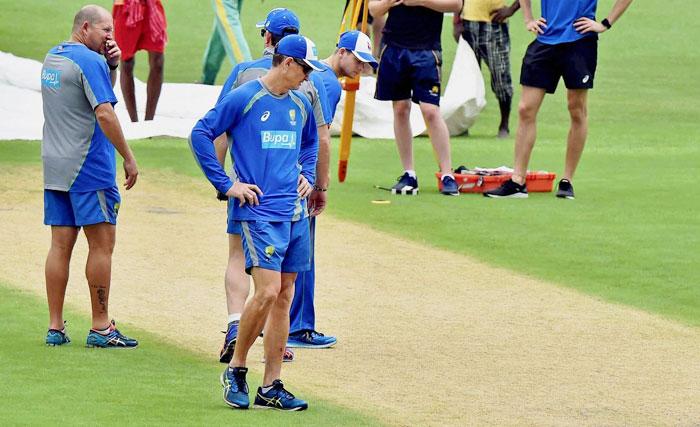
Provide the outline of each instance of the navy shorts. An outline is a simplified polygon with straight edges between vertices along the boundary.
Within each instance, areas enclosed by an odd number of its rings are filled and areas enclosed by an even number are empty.
[[[597,37],[586,37],[572,42],[550,45],[535,40],[528,47],[522,63],[520,83],[525,86],[535,87],[545,89],[547,93],[554,93],[559,80],[562,76],[567,89],[592,89],[597,63]]]
[[[120,205],[120,195],[117,186],[96,191],[82,192],[69,192],[53,190],[44,190],[44,224],[54,226],[65,226],[78,227],[102,223],[108,223],[116,225],[118,212]]]
[[[310,267],[310,233],[308,217],[297,221],[272,222],[262,221],[240,221],[242,242],[246,263],[246,272],[250,274],[251,268],[256,267],[287,273],[291,273],[307,271]]]
[[[416,103],[422,102],[438,105],[440,101],[442,53],[437,50],[415,50],[385,45],[380,55],[375,96],[377,100],[389,100],[394,101],[410,99]]]

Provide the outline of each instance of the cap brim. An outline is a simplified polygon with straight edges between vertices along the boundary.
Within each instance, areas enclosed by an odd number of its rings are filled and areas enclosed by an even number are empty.
[[[264,20],[262,21],[261,21],[256,24],[256,28],[265,28],[265,25],[266,21]]]
[[[374,68],[378,68],[378,62],[371,54],[367,53],[359,52],[355,51],[351,51],[357,59],[361,61],[361,62],[368,63]]]
[[[315,71],[323,72],[325,70],[322,65],[319,61],[305,59],[299,58],[303,61],[310,67]]]

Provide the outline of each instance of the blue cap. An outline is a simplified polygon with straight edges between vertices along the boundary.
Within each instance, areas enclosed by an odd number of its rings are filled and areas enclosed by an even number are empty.
[[[302,60],[304,62],[316,71],[324,71],[325,69],[319,61],[318,62],[317,50],[314,43],[309,39],[300,35],[287,35],[280,40],[275,49],[275,53]]]
[[[263,28],[269,32],[278,36],[283,36],[289,34],[299,34],[300,22],[297,16],[290,10],[286,8],[275,8],[269,12],[265,20],[257,23],[256,28]]]
[[[340,48],[344,48],[354,54],[356,58],[362,62],[368,63],[375,68],[378,66],[378,62],[372,54],[371,42],[368,36],[360,31],[353,30],[351,31],[347,31],[341,34],[337,47]]]

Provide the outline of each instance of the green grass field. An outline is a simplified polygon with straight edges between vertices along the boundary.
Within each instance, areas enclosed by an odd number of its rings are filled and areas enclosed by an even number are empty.
[[[391,184],[401,171],[393,140],[354,140],[347,182],[333,184],[327,213],[432,246],[440,247],[580,291],[616,303],[630,305],[695,326],[700,326],[700,214],[699,184],[700,144],[700,84],[695,77],[700,61],[692,42],[700,36],[696,13],[678,13],[699,6],[678,0],[636,1],[612,30],[600,37],[598,75],[589,101],[590,129],[588,144],[575,180],[577,201],[562,201],[549,194],[532,194],[528,200],[488,200],[476,194],[450,199],[437,194],[432,151],[426,137],[415,140],[416,162],[422,192],[419,197],[392,197],[372,186]],[[160,342],[126,355],[106,355],[115,372],[128,372],[127,366],[140,366],[139,381],[103,375],[104,357],[81,347],[88,321],[71,313],[70,319],[75,341],[70,348],[47,351],[35,338],[44,330],[45,307],[36,299],[0,286],[1,340],[18,350],[0,352],[1,389],[10,423],[75,422],[85,419],[109,424],[129,413],[142,423],[223,424],[225,407],[218,398],[218,365]],[[0,50],[40,60],[51,46],[68,36],[70,19],[81,2],[33,0],[22,2],[0,0]],[[166,57],[166,81],[191,82],[199,78],[201,56],[211,29],[212,12],[207,2],[165,0],[171,38]],[[322,54],[330,54],[341,13],[342,1],[269,1],[245,3],[243,19],[252,52],[258,52],[259,39],[252,24],[274,6],[288,6],[299,12],[305,33],[315,40]],[[494,136],[499,118],[494,97],[487,93],[488,105],[468,137],[452,138],[454,165],[492,167],[512,164],[513,140],[497,140]],[[561,90],[546,99],[540,115],[537,144],[530,167],[562,173],[568,119],[565,92]],[[144,180],[151,169],[165,169],[200,178],[202,191],[214,193],[199,171],[184,139],[157,138],[132,142]],[[284,423],[352,425],[374,422],[354,413],[319,402],[312,413],[284,419]],[[40,164],[40,142],[0,141],[0,166],[14,164]],[[531,37],[524,30],[519,12],[511,22],[513,81],[518,82],[521,57]],[[235,422],[280,424],[276,414],[255,413]],[[446,65],[455,51],[451,39],[444,37]],[[599,16],[605,16],[613,0],[600,0]],[[78,407],[73,415],[61,412],[68,399]],[[371,200],[391,198],[391,205],[371,205]],[[147,66],[141,59],[137,74],[143,80]],[[464,270],[461,281],[480,280]],[[35,411],[39,403],[56,411]],[[513,112],[511,128],[515,130],[518,112]],[[133,404],[140,400],[159,410]],[[128,328],[141,338],[148,334]],[[62,389],[49,388],[48,384],[61,384]],[[95,411],[95,402],[107,411]],[[225,65],[219,79],[231,68]]]
[[[138,351],[89,349],[84,346],[85,337],[90,327],[89,319],[70,310],[66,312],[71,343],[67,346],[48,348],[36,338],[45,333],[45,303],[34,297],[0,284],[0,314],[2,318],[0,329],[4,350],[0,352],[0,392],[3,396],[3,425],[72,425],[81,424],[116,425],[289,425],[376,425],[378,421],[295,390],[298,396],[313,399],[313,410],[291,416],[277,411],[250,410],[245,412],[231,410],[222,401],[218,376],[223,368],[206,359],[163,342],[151,334],[123,324],[123,331],[142,340]],[[262,378],[250,372],[248,382],[253,394]]]

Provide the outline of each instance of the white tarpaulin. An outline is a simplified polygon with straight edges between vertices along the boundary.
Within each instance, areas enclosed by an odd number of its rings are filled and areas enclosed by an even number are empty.
[[[0,51],[0,140],[15,139],[39,140],[42,136],[43,118],[40,83],[41,63],[34,60],[17,57]],[[116,111],[128,140],[163,135],[186,138],[194,125],[215,103],[222,87],[194,84],[164,83],[155,119],[147,122],[130,123],[118,82],[114,87],[118,100]],[[485,104],[484,82],[474,55],[467,44],[461,38],[450,77],[441,101],[441,110],[452,135],[461,134],[471,126]],[[391,102],[376,101],[374,96],[375,77],[363,77],[357,94],[353,132],[366,138],[393,138],[393,117]],[[138,79],[135,84],[138,111],[141,118],[145,109],[146,85]],[[411,115],[412,128],[415,135],[425,132],[425,126],[418,107],[414,105]],[[335,135],[340,131],[344,101],[343,93],[331,130]]]

